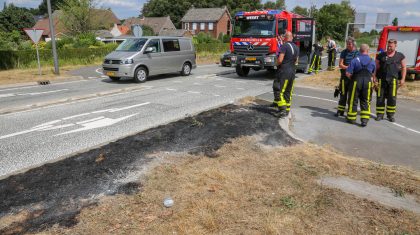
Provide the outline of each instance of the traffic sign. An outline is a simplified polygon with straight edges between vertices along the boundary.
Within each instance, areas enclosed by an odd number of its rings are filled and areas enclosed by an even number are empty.
[[[139,25],[132,25],[132,31],[134,36],[137,37],[141,37],[143,35],[143,31],[141,26]]]
[[[25,31],[25,32],[35,44],[37,44],[42,36],[42,35],[44,31],[44,29],[27,28],[23,30]]]

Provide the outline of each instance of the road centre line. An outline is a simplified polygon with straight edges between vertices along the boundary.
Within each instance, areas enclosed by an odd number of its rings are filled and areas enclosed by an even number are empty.
[[[197,94],[201,94],[201,92],[195,91],[187,91],[188,93]]]
[[[76,122],[76,124],[83,124],[96,121],[102,119],[106,118],[103,116],[99,116],[101,117],[94,118],[87,120],[82,121],[80,122]]]

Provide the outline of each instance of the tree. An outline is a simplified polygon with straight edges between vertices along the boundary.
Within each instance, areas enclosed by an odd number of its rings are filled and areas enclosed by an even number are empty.
[[[317,23],[317,38],[320,39],[328,35],[335,39],[344,40],[347,23],[354,21],[355,9],[350,6],[350,1],[343,1],[339,4],[328,4],[324,5],[321,9],[314,14],[315,19]]]
[[[60,20],[63,24],[69,33],[75,35],[84,33],[88,33],[92,28],[91,12],[93,8],[92,4],[92,0],[67,0],[66,2],[59,5],[60,9],[62,10],[62,14],[60,16]]]
[[[266,9],[284,9],[286,8],[285,1],[286,0],[277,0],[276,2],[270,1],[266,1],[268,2],[264,3],[263,7]]]
[[[392,22],[393,27],[394,26],[398,26],[398,18],[394,18]]]
[[[291,11],[297,14],[299,14],[305,16],[309,16],[309,12],[307,8],[302,7],[298,6],[297,6]]]
[[[10,4],[4,9],[0,13],[0,29],[1,31],[10,32],[15,31],[13,30],[20,31],[22,35],[23,34],[25,33],[21,30],[24,28],[30,28],[34,26],[35,25],[35,21],[33,16],[29,11],[28,9],[24,8],[17,7],[12,4]]]
[[[371,35],[369,36],[373,36],[378,35],[378,31],[374,29],[372,29],[369,34]]]
[[[43,0],[38,7],[38,14],[43,15],[44,15],[48,14],[47,5],[47,0]],[[53,13],[56,10],[58,10],[60,5],[66,2],[66,0],[50,0],[51,2],[51,9]]]

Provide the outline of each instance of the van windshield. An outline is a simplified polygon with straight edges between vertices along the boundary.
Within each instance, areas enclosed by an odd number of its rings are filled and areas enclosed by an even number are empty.
[[[129,51],[133,52],[142,50],[143,46],[144,46],[147,40],[148,39],[142,38],[138,39],[128,39],[126,40],[117,47],[116,51]]]

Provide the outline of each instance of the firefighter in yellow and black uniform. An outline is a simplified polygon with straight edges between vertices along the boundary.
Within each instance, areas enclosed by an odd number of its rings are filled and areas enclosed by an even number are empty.
[[[349,97],[347,119],[348,123],[355,124],[357,117],[357,111],[358,103],[360,100],[360,108],[361,124],[363,127],[366,126],[370,118],[371,112],[370,103],[373,84],[373,78],[376,66],[374,61],[369,56],[369,46],[366,44],[362,44],[360,47],[360,55],[352,60],[346,71],[346,75],[350,78]]]
[[[298,60],[299,49],[293,42],[293,37],[292,33],[288,31],[285,35],[285,43],[281,46],[280,53],[278,59],[278,69],[276,73],[276,78],[273,83],[274,102],[272,103],[277,104],[278,110],[278,117],[282,118],[286,117],[289,113],[291,105],[295,77],[296,69],[296,64]]]
[[[389,39],[387,47],[387,51],[379,54],[376,59],[377,72],[376,75],[375,83],[377,87],[377,99],[376,110],[377,116],[376,120],[379,121],[383,119],[386,111],[388,120],[395,123],[395,119],[394,115],[396,111],[396,105],[397,91],[398,87],[403,86],[405,82],[406,70],[406,63],[405,56],[401,53],[396,51],[397,41],[394,39]],[[398,83],[399,74],[401,70],[401,79]],[[386,110],[385,107],[385,101],[386,103]]]

